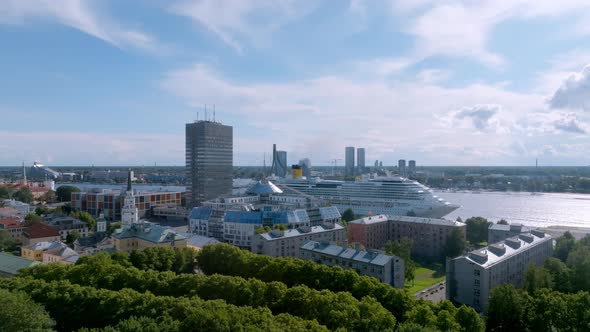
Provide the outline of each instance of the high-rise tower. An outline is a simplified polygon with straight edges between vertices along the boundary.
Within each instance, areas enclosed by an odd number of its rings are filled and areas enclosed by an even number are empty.
[[[348,176],[352,176],[354,175],[355,167],[355,147],[346,147],[345,150],[345,175]]]
[[[201,202],[230,194],[232,189],[233,169],[233,127],[222,124],[218,122],[206,120],[186,124],[186,161],[187,183],[186,201],[189,208],[200,205]]]
[[[272,168],[271,172],[276,176],[281,177],[285,177],[287,173],[287,152],[285,151],[277,151],[276,148],[276,144],[273,144],[273,155]]]
[[[405,177],[406,175],[406,161],[404,159],[400,159],[398,162],[398,172],[400,176]]]
[[[359,174],[363,174],[365,170],[365,148],[358,148],[357,151],[357,173]]]

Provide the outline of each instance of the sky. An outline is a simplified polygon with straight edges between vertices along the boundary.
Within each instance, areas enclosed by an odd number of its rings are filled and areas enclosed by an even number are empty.
[[[534,165],[537,158],[540,165],[590,165],[590,9],[589,0],[247,0],[1,0],[0,11],[0,166],[41,161],[48,165],[184,165],[185,123],[212,116],[214,107],[216,120],[234,127],[234,165],[261,165],[269,162],[273,143],[288,153],[289,164],[308,156],[314,165],[329,165],[333,159],[344,158],[344,146],[365,147],[367,165],[381,159],[385,165],[395,165],[398,159],[415,159],[418,165]]]

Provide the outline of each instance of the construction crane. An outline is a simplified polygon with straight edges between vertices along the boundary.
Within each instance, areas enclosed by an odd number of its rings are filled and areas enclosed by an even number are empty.
[[[337,167],[338,163],[338,161],[344,160],[340,158],[334,158],[336,159],[332,159],[327,162],[329,162],[333,165],[332,172],[332,176],[335,176],[335,168]]]

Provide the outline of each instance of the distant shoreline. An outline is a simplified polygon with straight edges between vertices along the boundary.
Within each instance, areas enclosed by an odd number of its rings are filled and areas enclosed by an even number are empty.
[[[590,234],[590,228],[584,227],[566,226],[555,225],[551,226],[538,228],[553,237],[558,237],[563,235],[567,230],[578,240],[582,238],[588,234]]]

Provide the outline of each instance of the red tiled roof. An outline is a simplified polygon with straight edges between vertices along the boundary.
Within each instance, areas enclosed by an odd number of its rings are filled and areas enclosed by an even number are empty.
[[[3,225],[3,227],[0,227],[1,228],[8,228],[21,227],[22,225],[18,220],[10,218],[6,218],[4,219],[0,219],[0,225]]]
[[[0,207],[0,215],[9,215],[7,216],[20,215],[21,213],[19,211],[13,208],[9,207]]]
[[[27,228],[23,231],[24,236],[30,239],[57,236],[59,236],[59,232],[52,227],[44,223],[39,222],[35,223]]]

